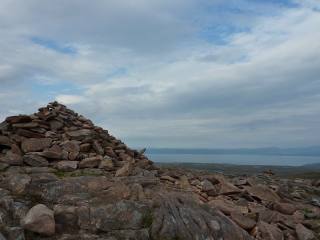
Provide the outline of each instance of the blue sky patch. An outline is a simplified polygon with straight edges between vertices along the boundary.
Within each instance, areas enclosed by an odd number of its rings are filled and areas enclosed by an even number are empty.
[[[58,52],[61,53],[73,55],[77,53],[77,51],[74,47],[62,44],[52,40],[39,37],[32,37],[31,40],[33,43],[41,46]]]

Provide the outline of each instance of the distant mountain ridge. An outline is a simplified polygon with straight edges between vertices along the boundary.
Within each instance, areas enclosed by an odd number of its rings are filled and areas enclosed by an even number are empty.
[[[320,146],[309,146],[311,147],[291,148],[280,148],[276,147],[258,148],[239,148],[229,149],[219,148],[215,149],[205,148],[148,148],[146,152],[148,154],[217,154],[224,155],[222,154],[253,155],[265,155],[300,156],[320,156]]]

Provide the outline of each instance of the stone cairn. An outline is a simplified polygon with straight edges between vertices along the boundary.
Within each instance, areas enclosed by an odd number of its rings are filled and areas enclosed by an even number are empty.
[[[91,121],[69,109],[65,106],[56,102],[52,102],[45,107],[39,109],[39,112],[31,115],[23,115],[7,117],[5,121],[0,125],[0,170],[3,170],[10,166],[20,166],[24,165],[32,167],[52,167],[58,170],[65,171],[73,171],[77,169],[94,168],[107,170],[116,176],[128,176],[134,171],[138,171],[142,169],[153,170],[155,169],[152,162],[144,155],[140,152],[129,148],[122,142],[109,134],[108,131],[94,125]]]

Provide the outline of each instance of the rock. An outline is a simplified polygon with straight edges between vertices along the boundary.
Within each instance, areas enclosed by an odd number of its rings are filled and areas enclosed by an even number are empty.
[[[23,161],[22,157],[20,155],[16,154],[11,151],[8,151],[4,157],[2,158],[0,158],[0,162],[2,162],[12,166],[18,166],[22,165]]]
[[[83,152],[88,152],[91,148],[91,144],[89,143],[84,143],[86,144],[81,144],[80,147],[80,151]]]
[[[48,138],[38,138],[40,139],[34,138],[28,138],[30,139],[25,139],[22,143],[21,147],[24,153],[32,152],[36,152],[44,150],[46,148],[50,147],[51,143],[52,143],[52,139]]]
[[[299,240],[315,240],[317,239],[314,233],[301,224],[297,224],[296,227],[296,233],[298,237]]]
[[[4,136],[0,135],[0,146],[5,146],[10,148],[11,147],[11,143],[9,138],[6,136]]]
[[[9,167],[10,165],[6,163],[0,162],[0,171],[3,171]]]
[[[61,129],[62,127],[63,129],[64,124],[62,122],[55,120],[51,120],[50,122],[49,120],[50,128],[54,131],[56,131]]]
[[[54,216],[56,228],[59,231],[57,232],[73,231],[77,229],[78,229],[78,217],[76,211],[76,207],[72,206],[68,206],[60,204],[54,206]]]
[[[175,179],[170,176],[164,175],[165,176],[161,176],[160,179],[163,180],[168,181],[172,183],[175,183],[176,181],[176,179]]]
[[[42,204],[37,204],[39,205],[36,205],[30,209],[25,217],[21,222],[22,227],[27,230],[38,233],[42,235],[49,236],[53,235],[55,232],[55,224],[54,215],[53,211],[49,209],[49,208]]]
[[[133,168],[132,164],[129,162],[127,162],[123,167],[117,170],[115,176],[118,177],[129,176]]]
[[[293,204],[285,203],[280,203],[278,202],[273,204],[273,209],[281,213],[289,215],[292,215],[297,209]]]
[[[258,222],[258,230],[261,235],[261,239],[266,240],[284,240],[284,237],[282,231],[274,225],[266,223],[267,222],[260,221],[262,222]]]
[[[63,150],[67,151],[68,152],[80,152],[80,143],[82,142],[76,141],[72,140],[74,141],[68,141],[64,143],[63,144]]]
[[[23,158],[23,162],[24,162],[30,166],[35,167],[46,167],[50,164],[49,163],[44,157],[34,154],[25,154]]]
[[[114,230],[127,230],[125,229],[133,230],[137,230],[143,228],[143,221],[144,217],[148,212],[148,207],[142,204],[137,203],[132,201],[122,200],[122,201],[104,206],[98,207],[94,207],[90,209],[90,214],[91,222],[98,231],[108,232]]]
[[[39,124],[35,122],[30,122],[28,123],[17,123],[12,125],[13,128],[21,128],[30,129],[39,127]]]
[[[105,157],[101,162],[99,166],[100,169],[111,170],[115,169],[114,168],[114,165],[112,159],[111,160],[108,156],[107,158]]]
[[[104,155],[104,150],[101,146],[99,142],[96,140],[94,142],[93,140],[93,145],[92,145],[94,150],[95,150],[97,154],[102,155]]]
[[[21,136],[29,138],[43,138],[45,137],[44,134],[39,133],[35,132],[25,129],[18,129],[17,132],[18,135]]]
[[[200,239],[213,239],[236,240],[248,240],[252,239],[247,233],[222,214],[210,208],[206,209],[202,208],[200,205],[196,205],[188,195],[176,194],[170,193],[172,194],[165,194],[157,196],[156,209],[150,222],[152,223],[151,228],[151,235],[152,239],[183,239],[187,240]]]
[[[8,189],[11,193],[18,195],[24,194],[26,189],[26,188],[31,181],[31,177],[29,175],[25,174],[11,174],[4,179],[4,187]]]
[[[201,183],[202,189],[202,191],[206,192],[213,191],[211,190],[215,191],[215,187],[214,186],[211,182],[206,179]]]
[[[31,122],[32,120],[30,116],[26,115],[20,115],[16,116],[13,116],[7,117],[5,121],[8,123],[12,124],[19,123],[24,123]]]
[[[66,133],[67,135],[73,139],[78,140],[82,140],[87,137],[92,137],[93,135],[93,131],[89,129],[79,129],[81,130],[70,131]]]
[[[249,193],[249,194],[258,198],[262,200],[274,202],[278,202],[280,201],[280,197],[277,195],[278,194],[266,186],[264,185],[255,185],[257,186],[248,187],[250,186],[245,186],[245,188]]]
[[[79,164],[79,168],[93,168],[98,167],[101,161],[102,161],[102,157],[101,156],[97,156],[97,157],[86,158],[82,160]]]
[[[59,161],[57,164],[57,169],[61,170],[62,171],[73,171],[77,169],[78,165],[78,161]]]
[[[225,199],[213,199],[208,202],[208,205],[217,209],[224,213],[224,214],[229,215],[233,212],[243,213],[247,213],[248,211],[247,207],[238,206],[233,202],[229,200]]]
[[[243,215],[240,213],[235,212],[231,212],[231,219],[236,223],[242,228],[246,230],[248,230],[253,229],[253,228],[256,224],[256,222],[252,219]]]
[[[10,240],[25,240],[24,230],[20,227],[9,227],[7,230],[7,239]]]
[[[6,239],[0,231],[0,240],[6,240]]]

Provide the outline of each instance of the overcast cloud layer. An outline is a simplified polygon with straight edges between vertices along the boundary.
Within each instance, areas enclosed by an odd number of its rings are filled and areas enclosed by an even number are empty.
[[[35,0],[2,0],[0,6],[0,120],[9,115],[33,112],[39,107],[53,100],[58,100],[93,120],[97,124],[105,128],[134,147],[254,147],[273,146],[288,147],[320,145],[320,4],[318,0],[284,0],[278,1],[239,0],[235,1],[211,0],[144,0],[126,1],[110,0],[106,1],[62,0],[51,1]]]

